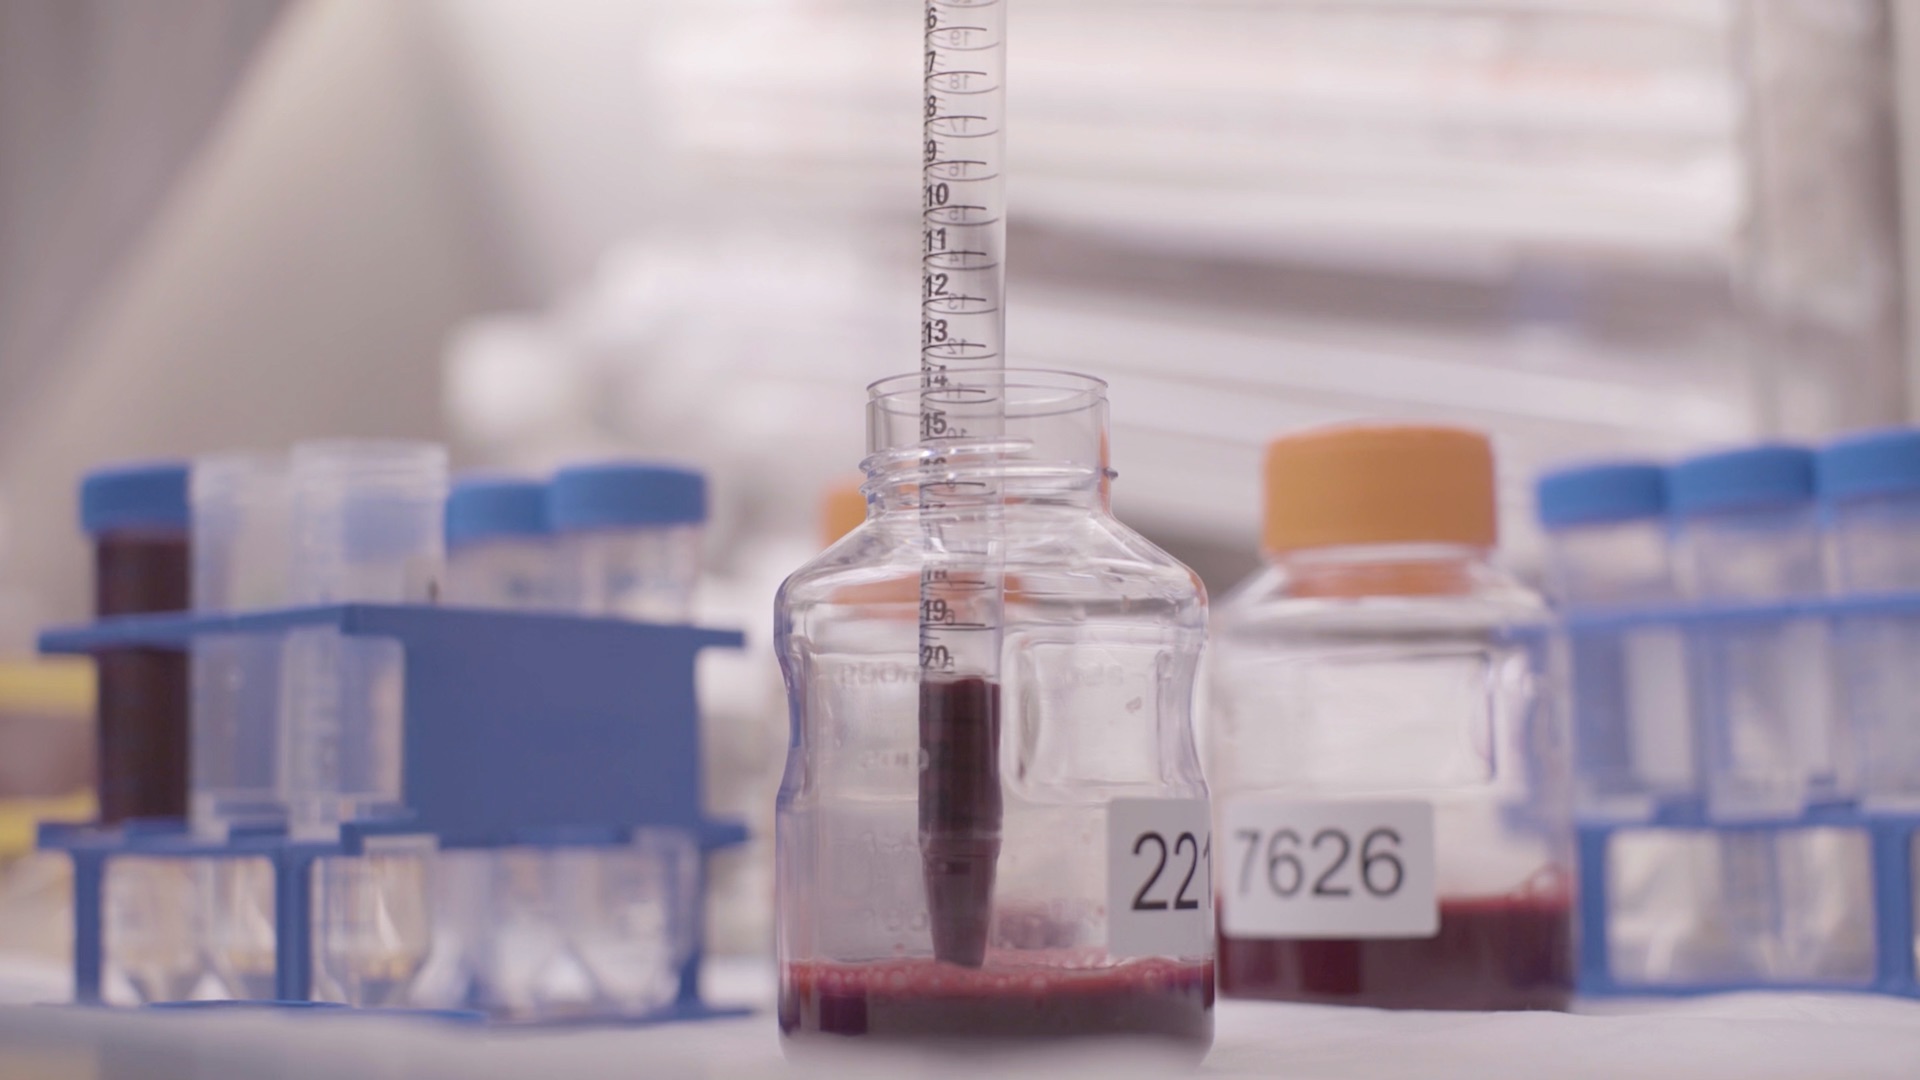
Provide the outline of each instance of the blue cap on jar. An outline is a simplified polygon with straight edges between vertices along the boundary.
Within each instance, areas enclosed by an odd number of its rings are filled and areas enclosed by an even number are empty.
[[[1905,493],[1920,493],[1920,429],[1899,428],[1860,433],[1836,440],[1820,451],[1817,460],[1817,485],[1820,496],[1831,501]]]
[[[678,466],[637,463],[609,463],[566,468],[557,473],[548,489],[548,520],[554,532],[573,532],[607,528],[654,527],[704,523],[707,518],[707,485],[703,473]]]
[[[1815,492],[1815,453],[1804,447],[1782,444],[1770,444],[1698,456],[1673,465],[1668,474],[1669,504],[1673,513],[1683,517],[1737,510],[1789,505],[1812,500]]]
[[[446,542],[450,549],[491,540],[540,538],[549,535],[546,483],[536,480],[489,477],[467,479],[456,482],[449,495],[446,507]]]
[[[1668,503],[1666,470],[1658,464],[1642,462],[1614,462],[1572,467],[1549,472],[1541,477],[1536,486],[1536,509],[1541,524],[1549,529],[1656,518],[1665,515]]]
[[[163,461],[126,464],[102,468],[84,476],[80,492],[80,521],[83,532],[91,536],[122,530],[143,529],[186,530],[190,520],[189,484],[190,468],[186,462]]]

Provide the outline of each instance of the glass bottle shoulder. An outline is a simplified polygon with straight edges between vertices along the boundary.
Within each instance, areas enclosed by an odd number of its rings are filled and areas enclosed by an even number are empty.
[[[1207,600],[1203,584],[1189,568],[1110,515],[1079,507],[1010,507],[1003,523],[1004,549],[1002,563],[1010,603],[1152,609],[1197,626],[1204,626]],[[917,604],[920,571],[940,554],[939,544],[910,513],[873,518],[796,571],[782,587],[778,603],[785,614],[822,605]]]
[[[1391,636],[1431,633],[1472,633],[1542,625],[1550,616],[1544,599],[1517,577],[1485,558],[1437,559],[1422,554],[1406,559],[1288,561],[1270,558],[1260,570],[1227,593],[1214,608],[1215,637],[1220,641],[1303,636]]]

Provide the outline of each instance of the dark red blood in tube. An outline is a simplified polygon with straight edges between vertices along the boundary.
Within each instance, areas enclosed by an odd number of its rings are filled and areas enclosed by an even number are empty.
[[[1433,1010],[1559,1010],[1569,1003],[1573,979],[1572,915],[1567,898],[1442,902],[1438,934],[1426,939],[1285,940],[1219,937],[1220,993],[1228,997]]]
[[[1000,850],[1003,804],[998,765],[1000,714],[998,685],[981,678],[942,680],[923,677],[920,687],[919,721],[922,758],[919,776],[919,835],[935,957],[947,963],[976,969],[983,963],[990,924],[997,858]]]
[[[108,824],[136,818],[184,818],[187,812],[188,776],[189,669],[187,655],[178,651],[128,649],[103,652],[96,657],[98,688],[98,778],[99,819]],[[175,530],[130,530],[106,533],[97,538],[95,557],[95,612],[103,616],[184,611],[190,604],[189,542],[184,532]]]

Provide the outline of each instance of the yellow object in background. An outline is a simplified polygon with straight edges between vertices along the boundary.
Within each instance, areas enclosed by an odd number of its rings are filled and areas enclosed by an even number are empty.
[[[92,781],[93,714],[96,690],[92,664],[83,658],[64,658],[0,661],[0,860],[32,851],[36,826],[42,820],[89,820],[96,812]]]
[[[867,519],[868,503],[858,481],[850,481],[830,489],[823,498],[821,510],[822,548],[831,546],[859,527]]]

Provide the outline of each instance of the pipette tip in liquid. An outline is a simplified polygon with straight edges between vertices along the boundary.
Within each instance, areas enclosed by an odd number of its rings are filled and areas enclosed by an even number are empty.
[[[1002,796],[998,768],[999,722],[999,687],[983,678],[925,679],[921,683],[919,717],[923,758],[920,775],[920,832],[924,877],[936,960],[974,969],[983,964],[991,921],[997,860],[1001,845]]]

